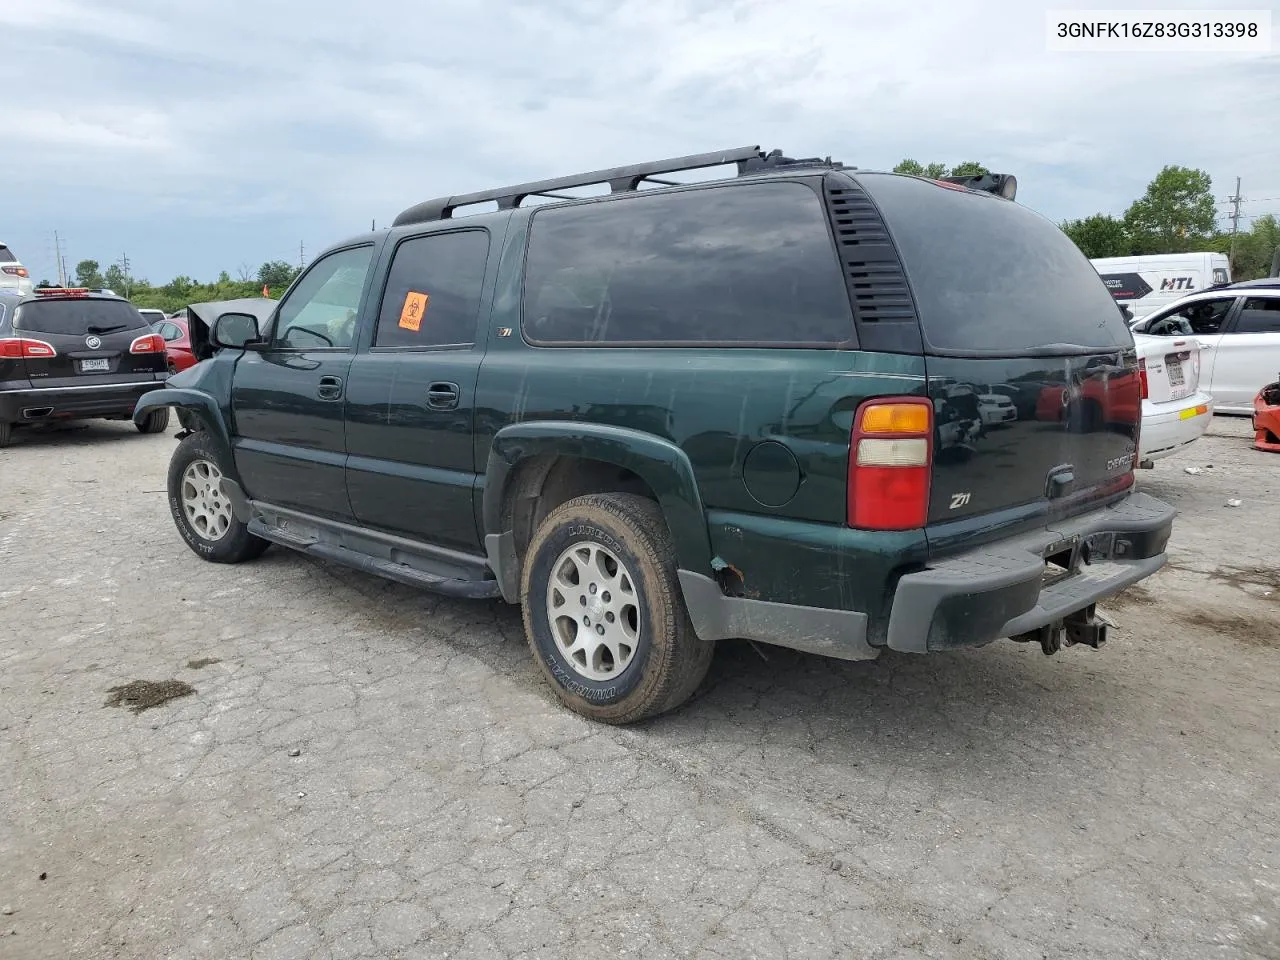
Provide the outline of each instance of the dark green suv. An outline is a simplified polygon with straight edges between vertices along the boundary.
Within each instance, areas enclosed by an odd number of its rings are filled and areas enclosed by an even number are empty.
[[[300,276],[265,323],[248,314],[221,314],[211,330],[216,353],[142,400],[135,415],[174,405],[187,425],[169,471],[170,505],[179,530],[198,555],[215,562],[243,562],[273,543],[449,595],[520,603],[534,656],[559,697],[575,711],[613,724],[635,721],[682,704],[704,678],[716,640],[745,639],[856,661],[886,649],[916,653],[953,650],[1007,637],[1043,645],[1101,644],[1108,626],[1094,604],[1161,568],[1174,510],[1133,489],[1143,384],[1131,337],[1108,291],[1083,255],[1055,225],[1013,202],[1014,178],[994,175],[943,181],[855,170],[829,160],[794,160],[753,147],[608,170],[423,203],[402,212],[392,228],[331,247]],[[736,175],[708,182],[673,183],[673,173],[736,164]]]

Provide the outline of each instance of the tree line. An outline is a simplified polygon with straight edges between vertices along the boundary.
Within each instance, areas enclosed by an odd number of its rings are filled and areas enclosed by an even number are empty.
[[[196,303],[262,296],[265,288],[269,296],[278,297],[300,273],[300,269],[284,261],[266,261],[255,271],[242,266],[236,279],[224,270],[212,283],[202,283],[188,276],[178,276],[163,285],[153,285],[148,280],[131,277],[120,264],[109,264],[104,271],[98,260],[86,259],[77,263],[73,279],[76,285],[91,288],[106,288],[127,297],[139,308],[156,308],[170,314]],[[40,282],[39,287],[53,286],[46,280]]]
[[[1267,276],[1276,250],[1280,245],[1280,223],[1275,215],[1269,214],[1254,218],[1251,226],[1238,232],[1234,239],[1229,230],[1220,230],[1210,175],[1206,171],[1174,165],[1165,166],[1148,185],[1142,197],[1134,201],[1121,216],[1098,213],[1081,219],[1064,221],[1060,226],[1088,258],[1208,251],[1231,254],[1231,275],[1236,281]],[[944,163],[922,164],[908,158],[893,168],[895,172],[935,178],[946,176],[979,175],[991,172],[984,165],[971,161],[950,168]]]
[[[1207,251],[1231,254],[1232,278],[1240,280],[1267,276],[1280,240],[1280,221],[1272,213],[1254,218],[1251,226],[1234,236],[1219,228],[1210,175],[1201,170],[1172,165],[1164,167],[1149,184],[1143,196],[1134,201],[1121,216],[1099,213],[1059,225],[1088,258]],[[201,283],[188,276],[179,276],[160,287],[128,275],[120,264],[112,264],[102,270],[97,260],[81,260],[75,268],[75,281],[79,286],[110,289],[131,299],[138,306],[173,312],[195,303],[264,295],[280,295],[301,270],[284,261],[265,261],[255,273],[242,267],[236,280],[225,270],[211,283]],[[981,176],[991,171],[976,160],[952,165],[936,162],[922,163],[906,158],[895,167],[893,172],[937,179],[946,176]],[[38,286],[51,286],[46,280]]]

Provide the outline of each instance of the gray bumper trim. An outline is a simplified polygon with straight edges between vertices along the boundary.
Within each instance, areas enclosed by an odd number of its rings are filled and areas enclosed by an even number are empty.
[[[880,651],[866,642],[867,616],[858,612],[778,603],[726,596],[716,582],[707,576],[686,570],[679,570],[678,574],[690,617],[699,636],[706,640],[743,639],[761,642],[845,660],[875,659]]]

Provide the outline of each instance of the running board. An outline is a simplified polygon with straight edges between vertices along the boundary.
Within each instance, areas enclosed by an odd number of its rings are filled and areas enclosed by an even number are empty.
[[[491,576],[483,559],[441,550],[376,531],[312,517],[253,501],[247,525],[250,533],[270,542],[325,560],[407,585],[458,598],[489,599],[501,596],[499,582]]]

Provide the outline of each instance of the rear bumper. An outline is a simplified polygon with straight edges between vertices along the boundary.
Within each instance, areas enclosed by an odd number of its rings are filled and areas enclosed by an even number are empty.
[[[1183,400],[1158,404],[1144,401],[1140,445],[1140,460],[1156,460],[1169,456],[1204,434],[1210,425],[1214,411],[1214,400],[1209,394],[1199,392]]]
[[[28,387],[0,389],[0,420],[15,423],[37,423],[51,420],[106,417],[130,417],[137,402],[145,393],[165,387],[165,380],[153,380],[124,383],[53,387]]]
[[[1133,494],[1116,505],[1056,523],[1045,528],[930,564],[927,569],[901,577],[894,592],[887,635],[888,647],[902,652],[925,653],[983,644],[1004,637],[1011,637],[1053,624],[1157,572],[1166,562],[1165,552],[1176,510],[1146,494]],[[1069,574],[1046,584],[1046,559],[1049,555],[1064,558]]]

